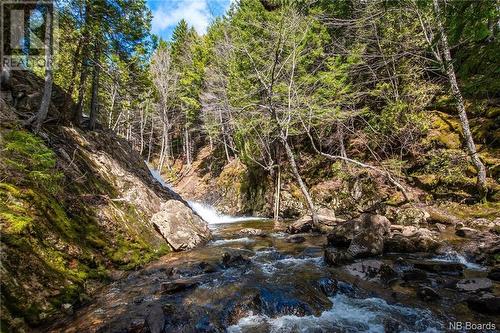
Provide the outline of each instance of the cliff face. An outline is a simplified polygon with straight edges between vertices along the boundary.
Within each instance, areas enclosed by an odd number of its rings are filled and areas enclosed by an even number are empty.
[[[203,221],[188,207],[179,195],[163,187],[154,180],[142,159],[127,142],[107,130],[85,131],[70,126],[66,118],[72,103],[59,89],[55,89],[49,115],[50,122],[38,136],[23,128],[21,119],[36,111],[41,82],[33,75],[24,72],[25,78],[16,73],[8,87],[3,87],[0,104],[0,199],[1,253],[1,327],[16,330],[36,326],[51,319],[62,311],[72,311],[73,307],[85,302],[97,287],[109,280],[121,276],[124,270],[133,269],[171,250],[182,250],[201,244],[210,238],[210,232]],[[179,239],[176,232],[178,224],[183,224],[184,239]],[[174,217],[180,214],[189,222]]]

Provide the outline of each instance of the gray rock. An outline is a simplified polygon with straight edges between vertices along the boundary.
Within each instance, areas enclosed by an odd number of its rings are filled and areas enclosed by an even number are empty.
[[[466,292],[474,292],[484,290],[490,290],[493,286],[493,284],[491,280],[487,278],[474,278],[472,279],[463,279],[457,282],[456,287],[458,290]]]
[[[420,286],[417,290],[417,296],[424,301],[428,302],[436,300],[440,298],[440,295],[433,289],[429,287],[425,286]]]
[[[211,233],[206,222],[198,216],[187,206],[181,202],[176,200],[170,200],[163,204],[160,211],[151,217],[151,222],[157,230],[169,244],[174,251],[179,251],[191,249],[199,245],[206,243],[211,237]]]
[[[378,274],[382,265],[382,262],[377,260],[365,260],[365,261],[353,263],[346,266],[345,267],[348,273],[359,278],[367,280],[375,278]]]
[[[352,262],[354,258],[348,253],[344,251],[340,252],[333,249],[325,249],[324,254],[324,259],[326,264],[332,266],[339,266],[348,263]]]
[[[464,267],[462,264],[458,263],[443,262],[433,261],[420,261],[413,264],[415,268],[424,270],[429,272],[447,275],[458,276],[462,275]]]

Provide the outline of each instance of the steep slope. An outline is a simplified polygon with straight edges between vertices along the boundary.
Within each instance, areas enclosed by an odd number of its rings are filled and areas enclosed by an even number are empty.
[[[84,303],[101,284],[124,275],[123,271],[142,265],[171,250],[181,250],[197,246],[210,238],[210,232],[206,224],[186,204],[179,195],[163,187],[154,179],[140,156],[132,150],[128,143],[107,130],[87,131],[72,127],[67,120],[73,103],[56,87],[49,112],[50,122],[38,136],[23,128],[21,120],[36,111],[42,82],[32,74],[17,72],[8,86],[3,88],[0,104],[0,212],[1,242],[1,331],[20,331],[49,321],[62,312],[71,312],[74,306]],[[180,225],[184,233],[182,238],[178,234]]]

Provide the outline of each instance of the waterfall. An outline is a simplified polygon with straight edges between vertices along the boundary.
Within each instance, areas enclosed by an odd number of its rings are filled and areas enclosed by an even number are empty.
[[[193,210],[207,222],[210,224],[216,224],[231,223],[247,221],[254,220],[262,220],[265,218],[258,217],[244,216],[236,217],[219,213],[214,207],[204,203],[189,201],[188,203]]]
[[[262,220],[266,218],[258,217],[251,217],[247,216],[235,217],[219,213],[214,207],[204,203],[191,201],[187,201],[192,210],[196,212],[200,216],[207,222],[210,224],[216,224],[231,223],[247,221],[254,220]],[[169,189],[173,191],[172,187],[168,183],[163,180],[159,171],[153,168],[145,161],[153,178],[157,181],[164,187]]]

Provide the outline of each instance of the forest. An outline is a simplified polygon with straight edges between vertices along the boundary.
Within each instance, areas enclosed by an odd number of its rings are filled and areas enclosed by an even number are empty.
[[[45,23],[31,29],[47,46],[39,55],[51,60],[40,66],[32,60],[28,38],[16,49],[8,27],[14,19],[3,12],[1,149],[0,209],[3,256],[9,259],[2,273],[14,277],[2,285],[2,325],[22,332],[38,326],[48,331],[78,327],[78,331],[92,331],[90,310],[82,310],[79,319],[49,327],[45,318],[57,318],[61,311],[67,315],[89,302],[86,281],[96,279],[105,286],[116,272],[135,270],[171,251],[186,250],[206,243],[213,235],[216,246],[251,236],[263,242],[272,235],[274,251],[296,255],[304,248],[288,248],[294,243],[313,248],[327,242],[319,257],[335,270],[335,296],[321,283],[323,301],[299,298],[290,313],[273,303],[284,296],[275,291],[252,298],[227,319],[219,312],[200,319],[205,310],[189,308],[186,315],[163,304],[152,323],[148,314],[135,331],[131,327],[134,318],[122,318],[111,309],[99,323],[108,323],[109,331],[182,332],[179,323],[190,323],[186,332],[228,332],[277,331],[275,318],[312,316],[322,318],[329,304],[343,301],[340,270],[356,264],[358,260],[388,253],[432,253],[438,256],[460,255],[482,266],[476,271],[457,258],[446,267],[427,266],[429,257],[404,257],[417,272],[425,271],[428,280],[408,277],[408,270],[398,270],[396,257],[383,257],[392,263],[376,264],[376,279],[405,281],[403,286],[415,294],[408,303],[378,295],[388,302],[402,302],[413,309],[440,298],[443,309],[456,297],[437,293],[436,282],[471,269],[476,289],[458,288],[463,281],[452,281],[470,310],[455,310],[453,319],[436,317],[446,323],[461,317],[486,324],[499,312],[500,156],[500,8],[498,1],[428,0],[233,0],[224,15],[214,18],[203,35],[182,18],[176,25],[169,40],[152,33],[153,14],[146,0],[58,0],[23,4],[25,24],[43,18]],[[34,253],[55,272],[43,276],[72,282],[54,300],[41,291],[27,291],[16,282],[25,271],[15,262],[25,252]],[[377,310],[383,318],[402,315],[402,323],[372,321],[366,331],[406,331],[422,331],[435,321],[431,316],[419,327],[407,322],[409,315],[396,308]],[[205,224],[227,223],[230,214],[251,218],[233,235],[226,229],[208,230]],[[162,284],[162,295],[185,292],[205,282],[176,281]],[[292,288],[324,273],[324,268],[301,266]],[[221,267],[250,265],[245,253],[224,252]],[[355,332],[362,324],[318,321],[321,332],[340,327]],[[170,267],[170,276],[198,275],[186,256],[179,265],[192,267],[183,275]],[[22,71],[3,61],[6,53],[24,61]],[[305,332],[299,319],[283,324],[291,332]],[[230,291],[217,285],[210,307]],[[165,226],[170,220],[191,222],[176,229]],[[213,206],[217,221],[196,203]],[[284,244],[271,230],[292,234]],[[270,230],[256,226],[261,219],[275,223]],[[36,306],[18,304],[37,293]],[[202,274],[219,270],[203,261]],[[42,240],[47,229],[60,242]],[[202,305],[204,298],[195,290],[190,296]],[[344,305],[359,309],[357,296]],[[142,318],[144,309],[139,306],[129,311]],[[189,239],[180,241],[183,228],[189,229]],[[374,279],[363,265],[362,279]],[[257,326],[245,326],[247,318],[258,321]],[[246,299],[247,283],[237,300]],[[439,241],[450,246],[438,251]],[[353,249],[359,235],[365,239]],[[19,8],[6,3],[2,9]],[[98,297],[94,304],[107,303]]]

